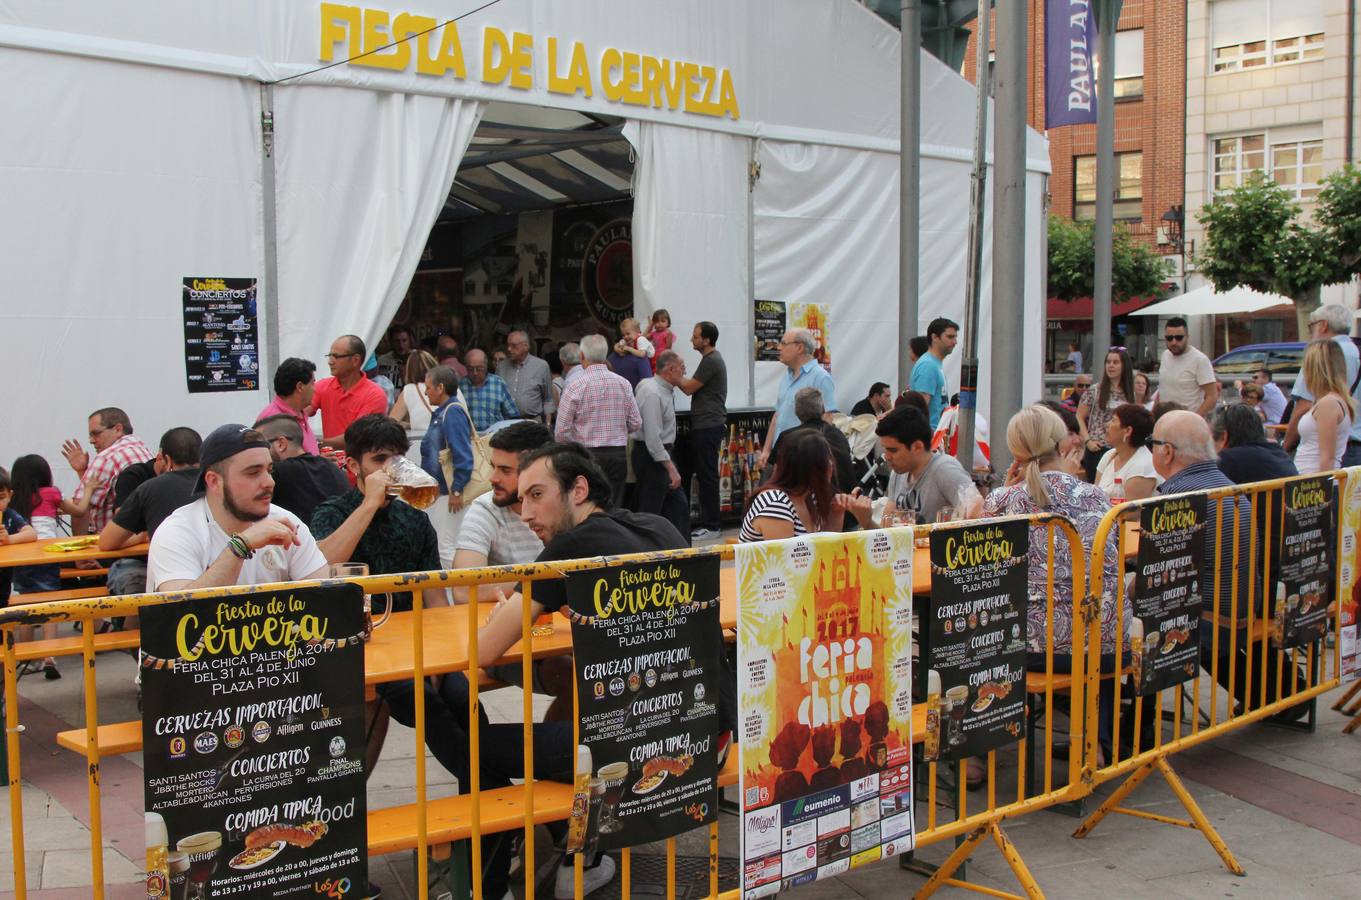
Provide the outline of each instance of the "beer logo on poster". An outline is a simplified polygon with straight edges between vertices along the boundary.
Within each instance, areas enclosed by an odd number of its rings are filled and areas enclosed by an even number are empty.
[[[261,744],[265,743],[271,735],[271,727],[268,722],[264,720],[260,720],[255,723],[252,729],[252,737],[255,742]]]
[[[170,758],[175,759],[183,758],[187,752],[187,740],[182,736],[176,735],[170,739],[168,750]]]
[[[194,740],[194,747],[197,752],[205,755],[213,752],[218,747],[218,740],[216,734],[209,731],[198,733]]]
[[[631,220],[622,218],[607,223],[595,232],[586,246],[582,262],[582,295],[588,311],[601,324],[614,328],[629,314],[633,307],[632,284],[632,269]]]

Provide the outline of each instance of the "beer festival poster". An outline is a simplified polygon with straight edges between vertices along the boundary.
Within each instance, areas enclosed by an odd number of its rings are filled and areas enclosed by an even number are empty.
[[[737,546],[740,789],[742,801],[742,896],[764,896],[911,850],[914,839],[911,769],[911,649],[913,536],[910,527],[866,532],[812,536]]]

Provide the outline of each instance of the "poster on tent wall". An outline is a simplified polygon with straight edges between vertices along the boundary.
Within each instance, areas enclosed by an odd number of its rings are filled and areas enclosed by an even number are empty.
[[[184,277],[182,284],[182,300],[185,341],[185,361],[188,393],[254,391],[260,387],[257,310],[257,280],[253,278],[232,278],[213,276]]]
[[[828,305],[820,303],[790,303],[788,307],[788,328],[804,328],[811,332],[815,342],[814,358],[827,372],[832,372],[832,364],[828,324]]]
[[[169,881],[169,890],[153,897],[330,897],[336,885],[364,885],[367,866],[363,638],[367,627],[361,588],[347,585],[186,600],[141,610],[142,679],[146,707],[142,719],[150,890],[157,876],[156,858],[168,861],[159,876]]]
[[[762,897],[910,850],[914,843],[911,762],[912,681],[911,592],[914,547],[910,528],[845,534],[824,534],[736,547],[739,612],[738,635],[742,891],[745,898]]]
[[[1304,647],[1322,638],[1328,629],[1329,609],[1333,596],[1335,572],[1332,559],[1335,551],[1333,519],[1335,509],[1333,479],[1325,477],[1290,482],[1284,489],[1282,535],[1279,563],[1279,577],[1283,589],[1276,599],[1277,643],[1283,647]]]
[[[756,300],[754,325],[755,361],[779,362],[780,343],[786,330],[786,305],[783,301],[767,300]]]
[[[1341,658],[1340,676],[1346,679],[1355,678],[1361,671],[1361,625],[1358,621],[1358,611],[1361,607],[1361,506],[1361,467],[1353,467],[1346,470],[1347,477],[1343,490],[1343,501],[1340,505],[1339,516],[1341,559],[1340,629],[1338,639]]]

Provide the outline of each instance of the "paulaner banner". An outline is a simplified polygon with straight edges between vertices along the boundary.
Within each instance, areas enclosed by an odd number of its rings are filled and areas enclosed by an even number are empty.
[[[1095,13],[1090,0],[1046,0],[1045,21],[1045,60],[1046,128],[1096,123],[1097,116],[1093,54],[1096,42],[1096,28]]]

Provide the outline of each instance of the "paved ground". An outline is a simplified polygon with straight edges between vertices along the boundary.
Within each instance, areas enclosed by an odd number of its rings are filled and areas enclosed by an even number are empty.
[[[1047,896],[1055,898],[1122,897],[1349,898],[1361,895],[1361,735],[1343,736],[1341,717],[1320,703],[1320,727],[1314,735],[1254,725],[1214,745],[1177,756],[1174,765],[1249,874],[1241,879],[1228,873],[1199,833],[1130,817],[1111,817],[1084,841],[1071,838],[1076,820],[1047,811],[1010,821],[1005,827]],[[90,897],[89,815],[84,767],[74,755],[55,746],[54,733],[84,723],[78,658],[62,660],[63,680],[49,683],[36,676],[21,681],[24,810],[29,897]],[[105,871],[111,897],[136,897],[142,849],[142,793],[140,753],[103,761]],[[923,883],[923,878],[886,863],[799,890],[805,898],[907,897]],[[414,782],[412,733],[394,724],[380,764],[368,784],[371,807],[410,801]],[[104,722],[134,718],[133,661],[123,653],[99,656],[100,717]],[[404,854],[374,860],[373,876],[388,898],[414,897],[412,856]],[[1015,890],[1016,884],[996,848],[989,844],[978,851],[967,872],[970,879],[995,888]],[[1180,817],[1182,808],[1161,781],[1151,777],[1134,795],[1131,806]],[[652,875],[665,869],[655,847],[634,852],[634,896],[652,896]],[[707,835],[679,842],[680,870],[694,869],[701,884],[706,884]],[[510,689],[485,696],[495,719],[519,721],[519,695]],[[453,793],[453,782],[431,758],[427,761],[432,796]],[[735,819],[727,814],[720,819],[721,854],[736,857]],[[14,860],[11,852],[0,852],[0,896],[12,896]],[[950,848],[937,845],[919,853],[924,860],[940,861]],[[8,796],[0,804],[0,827],[9,832]],[[593,900],[617,896],[617,883],[593,896]],[[948,887],[939,896],[969,896]],[[698,886],[678,898],[703,896]],[[725,881],[736,863],[724,862]],[[548,837],[541,829],[538,844],[547,845]]]

